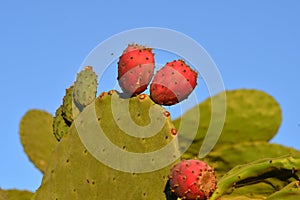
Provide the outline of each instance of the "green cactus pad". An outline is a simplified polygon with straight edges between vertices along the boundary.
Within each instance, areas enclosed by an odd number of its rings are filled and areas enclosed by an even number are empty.
[[[11,190],[2,190],[0,187],[0,200],[30,200],[33,195],[33,193],[29,191],[23,190],[9,189]]]
[[[276,192],[268,197],[267,200],[295,200],[300,198],[300,181],[294,181],[282,189],[280,191]]]
[[[209,200],[215,200],[224,195],[233,193],[241,195],[242,194],[251,197],[252,194],[257,194],[261,190],[265,195],[268,190],[265,186],[266,185],[274,190],[280,190],[289,183],[295,181],[299,179],[300,171],[300,155],[298,154],[294,155],[290,154],[289,155],[283,156],[276,158],[271,159],[269,158],[265,159],[261,159],[248,164],[242,165],[237,166],[224,175],[218,182],[217,189]],[[260,184],[260,187],[256,186],[256,184]]]
[[[253,182],[253,183],[250,182],[240,186],[233,188],[232,194],[226,195],[232,197],[237,196],[241,196],[241,195],[245,196],[249,198],[255,198],[266,199],[266,198],[279,190],[289,184],[289,180],[281,180],[275,177],[274,178],[270,177],[268,178],[262,179],[257,182]]]
[[[22,117],[20,124],[20,130],[19,130],[21,141],[23,145],[24,150],[30,159],[34,164],[41,172],[45,172],[50,157],[57,144],[57,142],[53,136],[53,132],[52,125],[53,119],[52,115],[44,111],[38,110],[30,110]]]
[[[83,108],[88,105],[95,100],[97,91],[97,76],[96,74],[90,66],[86,66],[81,72],[77,74],[77,77],[74,85],[74,89],[73,96],[76,103]]]
[[[137,199],[161,200],[165,199],[164,188],[168,178],[169,171],[175,159],[179,157],[177,142],[176,132],[172,123],[171,124],[169,113],[164,110],[161,106],[155,105],[149,97],[143,94],[129,99],[123,99],[115,92],[103,93],[100,97],[96,99],[95,103],[88,106],[80,113],[75,121],[72,125],[69,132],[61,141],[52,158],[51,163],[43,179],[41,187],[36,191],[35,200],[60,199],[66,200],[99,199],[116,199],[120,200]],[[155,169],[160,162],[169,159],[173,161],[152,171],[142,172],[135,172],[134,167],[145,169],[149,167]],[[160,148],[170,145],[170,153],[169,157],[160,152]],[[129,157],[138,155],[144,160],[139,162]],[[161,126],[155,135],[147,134],[148,131],[153,130]],[[100,161],[96,159],[97,153],[103,155],[104,160]],[[146,136],[141,138],[131,134],[140,134]],[[159,154],[159,158],[148,156],[153,154]],[[102,143],[106,138],[112,143]],[[114,154],[115,148],[121,154]],[[127,104],[130,108],[120,108]],[[98,127],[102,129],[98,132],[94,132]],[[142,132],[143,126],[147,132]],[[133,124],[140,125],[133,128]],[[104,164],[109,160],[109,165]],[[148,126],[153,122],[153,126]]]
[[[240,196],[224,195],[221,200],[262,200],[266,198],[256,197],[251,197],[251,198],[246,196],[240,195]]]
[[[73,101],[73,96],[74,86],[72,86],[67,89],[66,88],[66,93],[63,99],[62,114],[62,115],[64,118],[66,120],[71,124],[76,116],[80,113],[80,112],[78,108]]]
[[[63,106],[60,106],[56,111],[55,116],[53,122],[53,133],[58,142],[59,141],[60,141],[65,134],[67,134],[68,130],[69,130],[69,126],[66,122],[66,121],[63,117]]]
[[[226,116],[224,126],[216,146],[226,143],[233,144],[248,141],[269,141],[277,132],[281,123],[281,110],[279,105],[274,98],[264,92],[256,90],[238,89],[240,90],[226,91]],[[192,137],[193,131],[186,130],[185,132],[179,132],[179,143],[180,147],[183,151],[187,149],[188,144],[194,141],[187,152],[199,152],[201,146],[205,137],[210,124],[212,115],[211,112],[211,105],[212,99],[209,98],[200,104],[187,112],[180,118],[174,120],[174,124],[177,129],[180,130],[180,123],[184,118],[185,123],[185,127],[194,127],[194,124],[199,124],[197,133],[195,137]],[[213,97],[212,98],[221,101],[225,94],[221,93]],[[200,119],[195,117],[193,113],[195,109],[200,109]],[[218,119],[213,119],[216,121],[222,121],[222,115],[213,115]],[[218,105],[213,105],[216,110],[215,112],[218,112]]]
[[[267,142],[261,141],[256,142],[246,142],[233,145],[224,145],[219,147],[221,148],[216,148],[205,157],[204,160],[206,162],[211,163],[211,165],[215,170],[218,177],[220,177],[228,171],[237,165],[246,164],[262,158],[274,158],[291,153],[296,154],[300,154],[300,152],[292,148],[290,148],[277,144],[271,144]]]

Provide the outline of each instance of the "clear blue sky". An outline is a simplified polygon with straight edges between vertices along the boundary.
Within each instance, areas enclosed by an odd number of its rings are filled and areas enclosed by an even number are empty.
[[[154,26],[173,29],[181,32],[193,38],[206,49],[217,65],[222,75],[226,89],[246,88],[263,90],[270,94],[280,103],[283,113],[283,120],[278,135],[271,141],[300,149],[300,103],[299,87],[300,83],[300,50],[300,1],[294,0],[252,0],[204,1],[200,0],[182,1],[163,1],[159,0],[147,1],[84,1],[47,1],[2,1],[0,5],[0,19],[1,97],[2,113],[0,117],[1,124],[0,155],[1,162],[0,169],[0,188],[16,188],[34,190],[39,186],[42,176],[34,167],[23,152],[18,133],[19,122],[22,116],[28,109],[35,108],[44,109],[53,114],[60,104],[65,90],[73,81],[80,65],[91,50],[102,41],[115,34],[133,28]]]

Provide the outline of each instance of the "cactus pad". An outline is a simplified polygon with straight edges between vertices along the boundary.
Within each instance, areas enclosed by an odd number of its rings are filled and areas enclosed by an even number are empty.
[[[55,116],[53,122],[53,133],[58,142],[59,141],[60,141],[64,135],[68,132],[69,128],[69,126],[66,121],[63,117],[63,106],[60,106],[56,111]]]
[[[219,147],[221,148],[216,148],[206,156],[203,160],[211,164],[214,168],[218,177],[222,176],[228,171],[237,165],[247,164],[256,160],[264,158],[274,158],[291,153],[296,154],[300,154],[300,152],[292,148],[290,148],[277,144],[271,144],[267,142],[261,141],[256,142],[247,142],[231,145],[224,145]]]
[[[277,132],[281,123],[281,111],[280,107],[274,98],[262,91],[255,90],[239,89],[241,90],[226,91],[226,119],[219,139],[216,146],[226,143],[233,144],[248,141],[269,141]],[[195,138],[191,138],[190,134],[194,134],[189,131],[179,133],[179,140],[180,148],[184,150],[188,144],[190,144],[193,139],[193,143],[190,147],[187,152],[194,152],[198,153],[192,155],[197,156],[210,124],[212,114],[211,111],[211,97],[202,102],[202,103],[188,111],[180,118],[174,120],[175,127],[179,129],[181,120],[183,118],[187,119],[185,126],[189,127],[193,127],[193,124],[197,124],[200,122],[197,133]],[[193,109],[200,109],[200,119],[194,117],[193,113]],[[225,97],[220,94],[213,97],[217,99]],[[217,109],[219,105],[212,105]],[[221,121],[223,119],[214,119],[217,121]],[[218,115],[214,115],[214,117],[218,117]]]
[[[20,123],[20,137],[25,151],[29,158],[34,164],[41,172],[45,172],[50,157],[57,144],[57,142],[51,133],[53,132],[52,125],[53,119],[52,115],[44,111],[38,110],[29,110],[23,117]]]
[[[299,199],[300,195],[300,181],[293,181],[288,185],[284,187],[284,188],[277,192],[276,192],[268,197],[267,200],[292,200]]]
[[[63,99],[62,114],[63,118],[71,124],[76,116],[80,113],[79,109],[78,108],[73,101],[73,96],[74,86],[72,86],[67,89],[66,88],[66,93]]]
[[[31,198],[33,195],[33,193],[29,191],[23,190],[9,189],[11,190],[2,190],[0,187],[0,200],[31,200]]]
[[[160,160],[155,158],[149,159],[150,163],[149,165],[143,162],[136,162],[121,155],[116,154],[112,154],[110,150],[101,144],[96,143],[94,147],[94,151],[104,155],[104,158],[110,159],[121,165],[119,170],[116,165],[111,167],[96,159],[95,155],[83,145],[82,137],[89,137],[92,133],[88,127],[93,120],[89,120],[83,122],[91,110],[95,110],[96,116],[95,123],[101,127],[105,135],[116,148],[120,150],[121,154],[126,153],[138,154],[145,158],[144,162],[148,162],[146,153],[151,152],[155,152],[167,145],[171,145],[172,154],[175,158],[179,156],[178,152],[177,139],[173,134],[176,132],[168,114],[163,108],[153,103],[149,96],[143,94],[127,99],[123,99],[115,92],[111,92],[100,95],[96,100],[95,103],[88,106],[77,116],[78,123],[84,128],[82,133],[80,128],[73,123],[68,134],[61,141],[52,158],[51,163],[35,196],[35,200],[60,199],[68,200],[69,199],[118,199],[122,200],[135,199],[154,199],[161,200],[165,199],[164,189],[172,163],[152,171],[143,172],[127,171],[123,170],[123,165],[146,168],[150,165],[154,169],[158,163],[169,158],[160,153]],[[160,126],[163,121],[161,128],[155,135],[144,135],[148,131],[142,132],[142,127],[149,131],[154,128],[150,126],[147,128],[150,123],[154,123],[154,126]],[[128,103],[127,109],[122,109],[117,105],[125,105]],[[146,137],[133,136],[131,131],[137,131],[133,134],[143,135]],[[119,112],[114,115],[114,106]],[[95,142],[98,138],[90,138]],[[132,129],[133,124],[139,125]],[[160,116],[155,114],[160,112]]]
[[[300,169],[300,154],[294,154],[296,155],[291,154],[283,156],[276,158],[269,158],[257,160],[251,163],[243,165],[239,165],[235,167],[223,176],[219,181],[216,190],[210,200],[215,200],[223,195],[235,193],[240,195],[243,194],[249,197],[255,192],[256,196],[259,191],[262,191],[261,195],[268,195],[272,194],[275,190],[279,191],[281,189],[289,183],[295,181],[299,181]],[[269,189],[274,189],[269,194],[268,194]],[[258,186],[255,184],[261,184]]]
[[[74,86],[74,90],[73,95],[75,102],[76,103],[77,103],[79,107],[83,107],[80,110],[84,107],[88,105],[95,100],[97,91],[97,76],[96,74],[90,66],[86,66],[82,71],[77,74],[77,77]]]

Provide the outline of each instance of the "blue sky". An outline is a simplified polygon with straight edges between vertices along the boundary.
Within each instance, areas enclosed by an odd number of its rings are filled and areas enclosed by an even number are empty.
[[[120,32],[135,28],[148,27],[160,27],[172,29],[183,33],[194,39],[206,49],[220,70],[226,89],[246,88],[263,90],[272,95],[280,103],[283,114],[283,121],[278,134],[272,141],[299,149],[300,134],[300,98],[299,89],[300,61],[299,57],[300,35],[300,22],[299,18],[300,2],[296,0],[285,1],[281,0],[252,0],[204,1],[200,0],[182,1],[114,1],[57,1],[11,1],[1,2],[0,11],[0,43],[1,75],[0,80],[2,113],[0,117],[2,127],[0,145],[0,188],[15,188],[34,190],[39,186],[42,176],[34,167],[23,152],[18,133],[19,122],[24,113],[30,108],[38,108],[53,113],[60,104],[65,90],[74,80],[80,65],[91,50],[101,42],[111,36]]]

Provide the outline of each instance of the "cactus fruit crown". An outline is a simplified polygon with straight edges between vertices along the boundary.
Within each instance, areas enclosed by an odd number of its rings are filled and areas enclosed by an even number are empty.
[[[196,159],[192,159],[190,160],[183,160],[174,166],[171,170],[169,178],[170,182],[171,191],[175,193],[178,197],[189,200],[197,199],[200,200],[205,200],[209,198],[216,189],[217,181],[214,170],[204,162]]]

